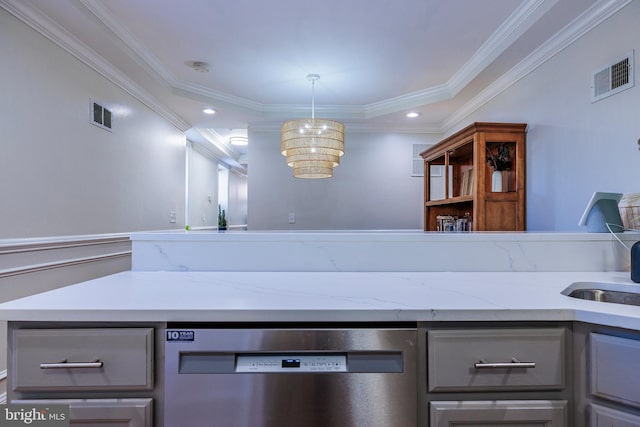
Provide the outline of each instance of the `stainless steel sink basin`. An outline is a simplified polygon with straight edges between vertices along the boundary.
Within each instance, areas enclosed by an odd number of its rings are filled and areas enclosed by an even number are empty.
[[[586,300],[602,302],[640,306],[640,286],[627,285],[621,284],[593,282],[576,282],[564,290],[562,294],[575,298]]]

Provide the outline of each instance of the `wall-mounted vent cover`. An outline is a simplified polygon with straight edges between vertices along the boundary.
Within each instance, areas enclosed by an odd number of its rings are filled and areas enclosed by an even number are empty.
[[[106,130],[111,131],[112,127],[112,112],[108,109],[96,101],[91,99],[90,108],[90,122],[93,124]]]
[[[634,86],[633,70],[634,56],[634,50],[617,59],[611,64],[597,70],[593,73],[592,88],[592,102],[594,102]]]
[[[420,153],[428,148],[430,146],[427,144],[413,144],[412,171],[412,176],[419,177],[424,175],[424,161],[420,155]]]

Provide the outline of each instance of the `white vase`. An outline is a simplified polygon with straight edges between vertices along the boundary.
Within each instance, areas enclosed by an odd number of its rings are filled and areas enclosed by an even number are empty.
[[[502,172],[497,170],[492,173],[491,180],[492,188],[492,192],[503,192]]]

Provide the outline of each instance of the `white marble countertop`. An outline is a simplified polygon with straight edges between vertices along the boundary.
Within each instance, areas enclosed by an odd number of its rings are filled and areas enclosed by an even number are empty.
[[[630,281],[629,272],[156,272],[128,271],[0,304],[0,320],[19,321],[73,321],[126,322],[147,321],[170,322],[244,322],[457,321],[580,321],[640,330],[640,307],[579,300],[562,295],[561,291],[574,282],[600,282],[613,283],[640,292],[640,285]]]
[[[629,247],[640,238],[639,233],[620,233],[616,236],[606,233],[507,233],[497,232],[447,233],[425,232],[413,230],[299,231],[243,231],[219,233],[215,231],[169,231],[132,233],[132,271],[223,271],[284,272],[288,271],[361,272],[435,272],[446,271],[487,272],[590,271],[595,272],[628,270]],[[625,243],[617,242],[616,237]]]

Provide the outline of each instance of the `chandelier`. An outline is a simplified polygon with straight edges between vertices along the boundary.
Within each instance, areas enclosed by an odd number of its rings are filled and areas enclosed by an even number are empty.
[[[316,74],[308,74],[307,79],[312,83],[312,95],[311,118],[292,120],[283,123],[281,131],[281,153],[285,156],[288,166],[293,168],[293,175],[297,178],[328,178],[333,176],[333,168],[339,166],[340,158],[344,153],[344,124],[335,121],[315,118],[315,83],[320,77]]]

